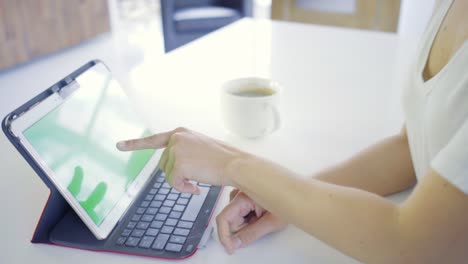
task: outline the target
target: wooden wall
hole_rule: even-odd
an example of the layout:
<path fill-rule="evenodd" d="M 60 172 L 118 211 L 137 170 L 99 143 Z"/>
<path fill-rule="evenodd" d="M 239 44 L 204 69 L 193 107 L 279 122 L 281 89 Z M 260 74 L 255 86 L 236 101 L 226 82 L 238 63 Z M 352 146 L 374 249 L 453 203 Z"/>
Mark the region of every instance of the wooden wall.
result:
<path fill-rule="evenodd" d="M 271 15 L 272 19 L 317 24 L 366 29 L 390 32 L 397 32 L 400 4 L 400 0 L 355 0 L 355 13 L 339 13 L 321 12 L 316 10 L 304 9 L 297 6 L 295 0 L 272 0 L 272 11 Z"/>
<path fill-rule="evenodd" d="M 0 0 L 0 70 L 5 69 L 55 51 L 78 44 L 99 34 L 110 30 L 107 0 Z"/>

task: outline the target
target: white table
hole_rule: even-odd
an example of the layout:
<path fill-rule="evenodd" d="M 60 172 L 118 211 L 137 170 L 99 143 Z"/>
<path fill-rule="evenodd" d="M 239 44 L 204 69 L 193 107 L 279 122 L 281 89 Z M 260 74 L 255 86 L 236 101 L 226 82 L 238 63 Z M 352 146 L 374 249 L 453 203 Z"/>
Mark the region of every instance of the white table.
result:
<path fill-rule="evenodd" d="M 378 139 L 398 131 L 403 123 L 400 108 L 400 74 L 407 60 L 398 37 L 393 34 L 350 30 L 327 27 L 245 19 L 188 45 L 166 56 L 152 51 L 151 44 L 155 36 L 150 29 L 143 34 L 142 45 L 130 46 L 121 43 L 122 38 L 110 34 L 69 50 L 0 74 L 0 114 L 2 118 L 10 111 L 89 59 L 102 58 L 116 73 L 139 109 L 151 123 L 154 131 L 161 131 L 183 125 L 227 141 L 235 146 L 266 157 L 305 175 L 345 158 Z M 0 187 L 1 215 L 0 263 L 153 263 L 166 261 L 106 253 L 100 253 L 29 243 L 31 236 L 49 191 L 2 134 L 0 138 L 0 159 L 1 183 Z M 242 76 L 264 76 L 278 80 L 284 87 L 282 98 L 282 125 L 279 131 L 261 140 L 244 140 L 231 135 L 224 130 L 219 113 L 219 88 L 223 81 Z M 205 248 L 185 262 L 190 263 L 326 263 L 358 263 L 294 227 L 290 226 L 282 232 L 270 235 L 231 256 L 227 255 L 219 243 L 212 239 Z M 392 199 L 401 200 L 404 194 Z M 224 195 L 222 204 L 227 203 Z"/>

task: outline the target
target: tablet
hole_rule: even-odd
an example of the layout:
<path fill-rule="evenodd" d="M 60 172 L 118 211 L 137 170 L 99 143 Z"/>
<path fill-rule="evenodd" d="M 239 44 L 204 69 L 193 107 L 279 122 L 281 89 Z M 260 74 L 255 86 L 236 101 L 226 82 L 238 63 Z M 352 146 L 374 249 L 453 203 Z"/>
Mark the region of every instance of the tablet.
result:
<path fill-rule="evenodd" d="M 123 90 L 102 62 L 97 61 L 94 65 L 87 69 L 62 88 L 58 89 L 11 121 L 10 130 L 17 138 L 22 146 L 41 168 L 97 239 L 105 239 L 116 225 L 155 170 L 158 158 L 154 150 L 144 150 L 132 152 L 119 152 L 115 146 L 119 140 L 142 137 L 150 134 L 143 121 L 139 118 Z"/>

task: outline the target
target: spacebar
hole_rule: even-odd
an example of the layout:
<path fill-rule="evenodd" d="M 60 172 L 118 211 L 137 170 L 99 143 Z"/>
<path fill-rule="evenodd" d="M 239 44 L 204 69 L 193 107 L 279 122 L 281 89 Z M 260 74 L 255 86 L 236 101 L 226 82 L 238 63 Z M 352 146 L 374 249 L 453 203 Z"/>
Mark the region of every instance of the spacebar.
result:
<path fill-rule="evenodd" d="M 210 189 L 208 188 L 199 186 L 201 193 L 198 195 L 193 195 L 181 219 L 181 220 L 188 221 L 195 221 L 204 202 Z"/>

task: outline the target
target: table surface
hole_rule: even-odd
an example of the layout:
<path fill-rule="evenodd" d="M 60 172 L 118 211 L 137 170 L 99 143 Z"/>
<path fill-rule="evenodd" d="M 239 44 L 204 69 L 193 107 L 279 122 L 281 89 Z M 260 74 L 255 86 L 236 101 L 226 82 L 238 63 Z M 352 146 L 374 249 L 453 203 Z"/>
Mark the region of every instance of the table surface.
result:
<path fill-rule="evenodd" d="M 130 35 L 119 33 L 108 34 L 76 47 L 0 74 L 0 114 L 2 118 L 9 112 L 88 60 L 100 58 L 111 68 L 136 106 L 155 132 L 185 126 L 226 141 L 237 147 L 273 160 L 305 176 L 348 157 L 357 151 L 381 138 L 398 132 L 404 121 L 400 110 L 401 76 L 408 59 L 409 49 L 397 35 L 393 34 L 262 20 L 244 19 L 166 55 L 155 52 L 151 47 L 158 35 L 150 28 L 143 28 Z M 29 243 L 31 236 L 48 195 L 48 190 L 2 133 L 0 137 L 0 169 L 3 178 L 0 187 L 2 239 L 0 239 L 0 263 L 136 263 L 155 263 L 155 259 L 107 253 L 93 252 Z M 219 98 L 220 86 L 226 80 L 246 76 L 260 76 L 275 79 L 283 85 L 281 100 L 282 125 L 280 129 L 270 136 L 256 140 L 246 140 L 230 134 L 224 129 L 220 114 Z M 185 263 L 282 263 L 289 261 L 296 263 L 359 263 L 294 227 L 289 225 L 284 231 L 269 235 L 229 257 L 214 238 L 206 246 Z M 397 202 L 405 198 L 404 193 L 389 198 Z M 227 202 L 227 196 L 223 195 L 218 212 Z"/>

